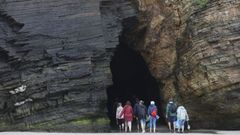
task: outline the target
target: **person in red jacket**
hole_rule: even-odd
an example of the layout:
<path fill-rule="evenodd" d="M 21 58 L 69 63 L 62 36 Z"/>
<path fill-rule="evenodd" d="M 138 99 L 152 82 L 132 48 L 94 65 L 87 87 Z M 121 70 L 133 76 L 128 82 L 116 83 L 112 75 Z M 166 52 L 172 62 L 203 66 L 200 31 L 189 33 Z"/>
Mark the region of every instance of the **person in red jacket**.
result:
<path fill-rule="evenodd" d="M 129 132 L 131 132 L 132 125 L 133 115 L 133 109 L 131 105 L 130 101 L 127 101 L 124 107 L 122 112 L 121 113 L 121 117 L 123 115 L 124 116 L 125 126 L 125 131 L 126 133 L 128 128 L 129 128 Z"/>

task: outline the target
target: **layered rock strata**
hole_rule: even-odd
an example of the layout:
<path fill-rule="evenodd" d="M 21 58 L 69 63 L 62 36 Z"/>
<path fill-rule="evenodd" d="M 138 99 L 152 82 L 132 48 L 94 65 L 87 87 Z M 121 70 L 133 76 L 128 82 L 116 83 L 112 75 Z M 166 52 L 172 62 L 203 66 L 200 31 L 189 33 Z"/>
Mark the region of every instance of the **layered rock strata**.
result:
<path fill-rule="evenodd" d="M 76 131 L 102 131 L 108 128 L 108 121 L 106 115 L 106 88 L 112 84 L 110 66 L 111 57 L 120 40 L 142 54 L 152 74 L 159 83 L 162 100 L 160 105 L 165 106 L 169 98 L 173 96 L 179 104 L 184 104 L 188 110 L 193 128 L 200 128 L 239 129 L 240 122 L 239 89 L 240 85 L 239 50 L 240 37 L 239 32 L 240 4 L 238 0 L 158 0 L 64 0 L 60 1 L 52 0 L 0 0 L 0 114 L 0 129 L 5 130 L 23 130 Z"/>
<path fill-rule="evenodd" d="M 193 127 L 200 128 L 238 129 L 240 124 L 239 117 L 240 108 L 239 101 L 240 101 L 239 94 L 240 71 L 239 64 L 239 46 L 240 40 L 239 36 L 240 2 L 233 0 L 197 0 L 193 1 L 149 0 L 139 0 L 139 6 L 142 16 L 140 24 L 142 24 L 139 31 L 143 28 L 146 29 L 145 37 L 139 43 L 136 47 L 142 54 L 148 64 L 150 70 L 155 78 L 163 83 L 163 89 L 161 89 L 163 104 L 164 107 L 170 97 L 174 97 L 177 102 L 186 106 L 189 111 Z"/>
<path fill-rule="evenodd" d="M 0 95 L 1 101 L 0 105 L 1 121 L 1 130 L 36 130 L 81 131 L 103 131 L 108 129 L 108 122 L 106 106 L 106 87 L 111 84 L 110 60 L 113 50 L 118 43 L 118 36 L 121 31 L 121 20 L 135 14 L 135 11 L 130 8 L 130 3 L 123 1 L 116 1 L 82 0 L 78 1 L 72 0 L 64 0 L 60 1 L 52 0 L 25 0 L 21 1 L 7 0 L 0 0 L 0 72 Z M 121 17 L 116 15 L 122 14 Z"/>

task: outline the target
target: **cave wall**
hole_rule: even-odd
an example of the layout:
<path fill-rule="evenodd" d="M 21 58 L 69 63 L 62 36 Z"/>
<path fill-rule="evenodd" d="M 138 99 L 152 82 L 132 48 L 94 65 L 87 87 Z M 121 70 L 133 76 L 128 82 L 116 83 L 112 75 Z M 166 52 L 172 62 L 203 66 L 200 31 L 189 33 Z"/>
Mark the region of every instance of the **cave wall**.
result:
<path fill-rule="evenodd" d="M 239 92 L 240 75 L 239 60 L 239 34 L 240 5 L 239 1 L 233 0 L 188 0 L 182 1 L 178 0 L 174 1 L 168 0 L 138 0 L 139 4 L 140 18 L 140 24 L 136 31 L 146 30 L 144 38 L 140 40 L 135 48 L 142 54 L 147 63 L 152 74 L 159 82 L 161 81 L 164 85 L 161 90 L 163 106 L 165 106 L 170 97 L 174 97 L 178 104 L 184 104 L 189 111 L 192 127 L 197 128 L 239 129 L 240 107 L 239 103 L 240 99 Z"/>
<path fill-rule="evenodd" d="M 109 121 L 107 117 L 106 100 L 106 89 L 112 82 L 111 78 L 110 63 L 111 57 L 114 49 L 118 43 L 118 37 L 121 31 L 121 20 L 129 17 L 135 15 L 135 11 L 132 6 L 128 1 L 101 0 L 63 0 L 59 1 L 53 0 L 24 0 L 20 1 L 6 0 L 0 0 L 0 86 L 0 119 L 0 130 L 27 130 L 70 131 L 104 131 L 108 130 Z"/>
<path fill-rule="evenodd" d="M 240 42 L 240 1 L 234 1 L 221 0 L 217 1 L 209 1 L 206 6 L 193 14 L 189 20 L 186 30 L 186 34 L 177 45 L 183 46 L 179 50 L 179 71 L 177 75 L 179 88 L 178 92 L 182 99 L 189 107 L 189 109 L 195 122 L 199 123 L 198 127 L 207 127 L 223 129 L 239 129 L 240 125 L 240 67 L 239 69 L 240 61 L 239 62 Z M 207 119 L 211 119 L 211 121 L 206 121 Z"/>
<path fill-rule="evenodd" d="M 106 97 L 105 90 L 106 85 L 111 84 L 111 74 L 109 68 L 109 59 L 104 40 L 100 13 L 99 12 L 99 1 L 91 0 L 80 0 L 82 1 L 66 0 L 61 1 L 47 0 L 39 1 L 33 0 L 21 1 L 1 0 L 0 5 L 1 43 L 0 47 L 5 56 L 1 61 L 1 75 L 0 79 L 1 85 L 1 130 L 7 130 L 50 129 L 60 128 L 57 130 L 74 130 L 78 128 L 82 130 L 87 127 L 83 124 L 92 124 L 93 120 L 98 121 L 95 123 L 100 125 L 107 120 L 104 107 Z M 26 90 L 17 92 L 15 89 L 23 85 L 26 85 Z M 72 129 L 60 129 L 63 127 L 72 127 Z"/>
<path fill-rule="evenodd" d="M 179 104 L 184 104 L 189 111 L 191 122 L 194 128 L 204 128 L 239 129 L 240 125 L 239 86 L 239 33 L 240 3 L 236 0 L 175 0 L 78 0 L 64 0 L 60 1 L 50 0 L 24 0 L 20 1 L 6 0 L 0 0 L 0 120 L 0 130 L 28 130 L 71 131 L 101 131 L 108 128 L 108 123 L 106 105 L 106 89 L 112 82 L 110 67 L 110 61 L 116 47 L 119 43 L 119 37 L 123 35 L 129 46 L 139 52 L 143 57 L 151 73 L 158 82 L 162 99 L 160 99 L 164 108 L 169 98 L 173 96 Z M 125 34 L 121 35 L 123 30 L 128 30 Z M 204 121 L 208 118 L 212 121 Z M 207 1 L 200 3 L 197 1 Z"/>

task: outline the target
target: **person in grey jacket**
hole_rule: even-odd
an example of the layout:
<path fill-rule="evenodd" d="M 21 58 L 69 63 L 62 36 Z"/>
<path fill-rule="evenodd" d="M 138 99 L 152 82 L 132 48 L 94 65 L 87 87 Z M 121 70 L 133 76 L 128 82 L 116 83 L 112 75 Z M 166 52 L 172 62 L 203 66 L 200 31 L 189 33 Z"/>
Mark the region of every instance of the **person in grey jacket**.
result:
<path fill-rule="evenodd" d="M 177 111 L 176 113 L 177 109 L 177 105 L 174 103 L 172 97 L 169 101 L 168 105 L 167 103 L 166 112 L 166 116 L 168 123 L 168 125 L 170 132 L 175 132 L 175 128 L 177 127 L 175 127 L 177 119 Z"/>

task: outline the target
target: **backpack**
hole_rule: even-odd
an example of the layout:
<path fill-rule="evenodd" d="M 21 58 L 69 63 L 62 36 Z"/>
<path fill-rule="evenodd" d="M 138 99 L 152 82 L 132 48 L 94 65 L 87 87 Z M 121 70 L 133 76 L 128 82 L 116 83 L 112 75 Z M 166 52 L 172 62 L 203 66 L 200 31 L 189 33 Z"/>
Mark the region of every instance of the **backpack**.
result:
<path fill-rule="evenodd" d="M 176 113 L 177 109 L 176 105 L 174 103 L 170 103 L 169 108 L 169 112 L 172 113 Z"/>
<path fill-rule="evenodd" d="M 140 118 L 145 118 L 147 111 L 146 113 L 146 109 L 144 105 L 140 105 L 138 111 L 139 111 L 138 116 Z"/>
<path fill-rule="evenodd" d="M 139 110 L 138 108 L 139 114 L 146 114 L 146 110 L 144 106 L 139 106 Z"/>
<path fill-rule="evenodd" d="M 157 109 L 155 107 L 151 113 L 151 115 L 152 117 L 156 117 L 157 115 Z"/>
<path fill-rule="evenodd" d="M 134 115 L 137 116 L 139 115 L 139 110 L 140 106 L 137 102 L 134 106 L 133 112 L 134 110 Z"/>

